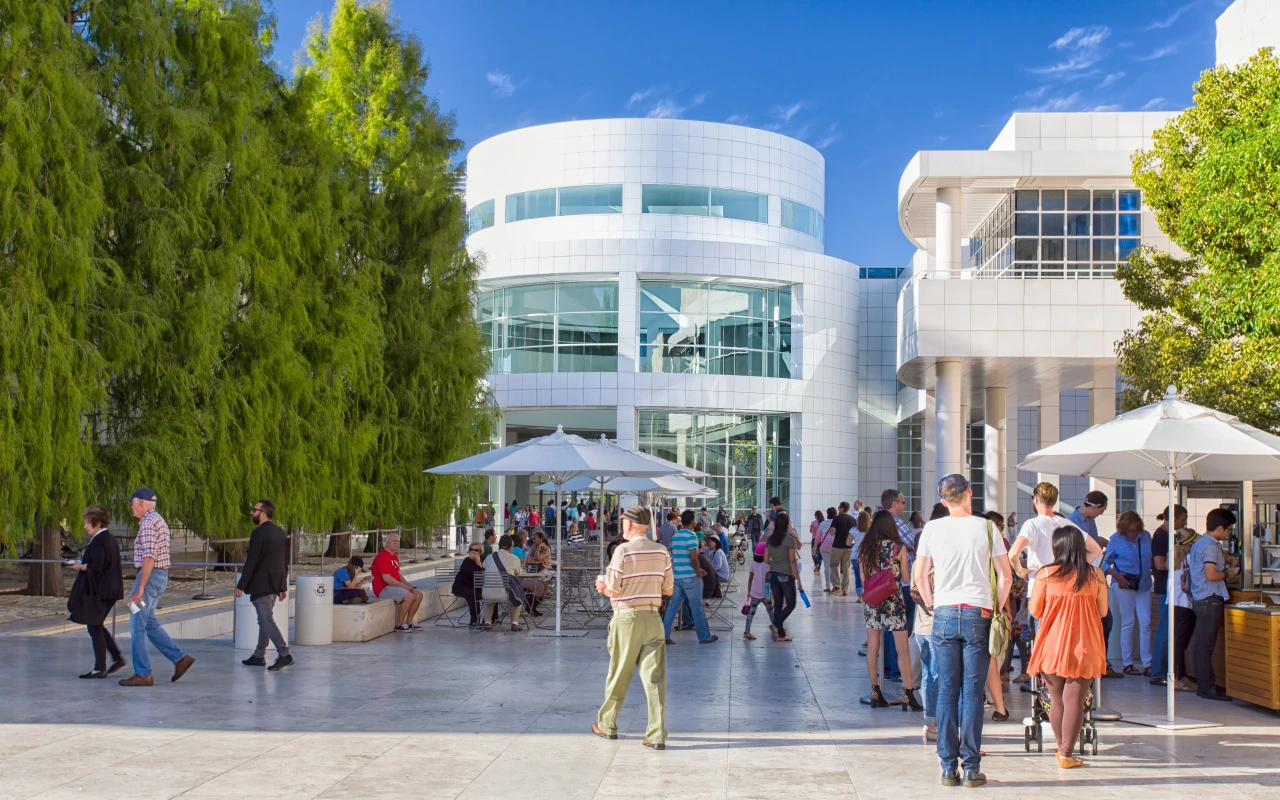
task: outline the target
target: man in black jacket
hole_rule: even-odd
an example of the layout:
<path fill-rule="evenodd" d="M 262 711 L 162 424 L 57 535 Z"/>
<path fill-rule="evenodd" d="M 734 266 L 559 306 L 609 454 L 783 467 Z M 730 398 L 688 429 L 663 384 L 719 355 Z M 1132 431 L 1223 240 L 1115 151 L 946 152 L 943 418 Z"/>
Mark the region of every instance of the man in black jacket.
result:
<path fill-rule="evenodd" d="M 251 657 L 241 662 L 248 666 L 266 666 L 265 655 L 268 640 L 275 646 L 278 656 L 268 670 L 277 671 L 294 663 L 285 638 L 275 623 L 273 611 L 276 600 L 287 601 L 287 588 L 289 552 L 287 534 L 272 521 L 276 507 L 268 500 L 260 500 L 251 511 L 251 518 L 257 526 L 251 534 L 248 553 L 240 580 L 235 589 L 236 598 L 248 593 L 258 616 L 259 636 L 256 649 Z"/>

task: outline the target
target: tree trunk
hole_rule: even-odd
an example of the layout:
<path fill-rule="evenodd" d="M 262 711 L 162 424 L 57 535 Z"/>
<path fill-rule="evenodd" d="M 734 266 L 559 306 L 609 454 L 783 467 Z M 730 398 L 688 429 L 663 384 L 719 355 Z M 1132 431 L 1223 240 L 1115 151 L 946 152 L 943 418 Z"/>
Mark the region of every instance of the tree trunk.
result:
<path fill-rule="evenodd" d="M 209 543 L 214 562 L 231 563 L 243 561 L 243 552 L 242 543 L 236 542 L 229 543 L 213 540 Z M 213 571 L 237 571 L 238 567 L 215 567 Z"/>
<path fill-rule="evenodd" d="M 351 552 L 351 535 L 337 535 L 346 531 L 341 521 L 335 521 L 332 527 L 333 534 L 329 539 L 327 548 L 324 554 L 325 558 L 331 558 L 342 559 L 344 562 L 350 558 Z"/>
<path fill-rule="evenodd" d="M 65 597 L 67 593 L 63 578 L 61 564 L 33 564 L 28 566 L 29 574 L 26 594 L 32 596 Z M 61 545 L 59 531 L 56 526 L 46 524 L 38 526 L 36 539 L 32 544 L 32 557 L 38 559 L 61 559 Z"/>

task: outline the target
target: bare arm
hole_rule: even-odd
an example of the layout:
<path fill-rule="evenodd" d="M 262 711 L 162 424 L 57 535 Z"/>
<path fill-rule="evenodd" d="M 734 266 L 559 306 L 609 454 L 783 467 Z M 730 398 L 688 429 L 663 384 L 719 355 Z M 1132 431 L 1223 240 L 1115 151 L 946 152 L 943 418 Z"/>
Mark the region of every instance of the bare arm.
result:
<path fill-rule="evenodd" d="M 1029 544 L 1028 540 L 1020 534 L 1015 540 L 1007 555 L 1008 561 L 1017 572 L 1020 577 L 1025 577 L 1029 570 L 1022 570 L 1020 556 Z"/>
<path fill-rule="evenodd" d="M 1105 579 L 1095 567 L 1093 575 L 1097 578 L 1100 585 L 1099 587 L 1097 601 L 1100 618 L 1106 617 L 1109 612 L 1108 597 L 1108 587 Z"/>
<path fill-rule="evenodd" d="M 1046 585 L 1048 580 L 1036 580 L 1032 589 L 1032 593 L 1028 610 L 1030 616 L 1038 619 L 1043 615 L 1045 604 Z"/>
<path fill-rule="evenodd" d="M 1003 609 L 1006 604 L 1012 587 L 1012 573 L 1008 555 L 1002 554 L 995 557 L 994 561 L 997 574 L 997 585 L 998 607 Z"/>
<path fill-rule="evenodd" d="M 1091 562 L 1103 555 L 1104 551 L 1091 536 L 1084 535 L 1086 552 L 1086 560 Z"/>

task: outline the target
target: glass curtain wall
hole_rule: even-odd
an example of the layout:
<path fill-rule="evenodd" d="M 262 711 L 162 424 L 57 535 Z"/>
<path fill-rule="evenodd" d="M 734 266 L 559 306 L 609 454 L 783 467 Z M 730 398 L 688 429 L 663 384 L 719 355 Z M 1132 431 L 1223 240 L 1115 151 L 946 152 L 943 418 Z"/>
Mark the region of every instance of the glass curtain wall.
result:
<path fill-rule="evenodd" d="M 551 372 L 617 372 L 617 284 L 613 282 L 563 282 L 524 285 L 479 291 L 476 314 L 492 357 L 490 372 L 496 374 Z"/>
<path fill-rule="evenodd" d="M 822 215 L 815 210 L 803 204 L 783 198 L 781 202 L 781 224 L 785 227 L 805 233 L 819 240 L 820 242 L 824 240 L 824 220 Z"/>
<path fill-rule="evenodd" d="M 736 518 L 737 514 L 749 512 L 751 505 L 766 509 L 770 497 L 779 496 L 788 508 L 790 483 L 790 415 L 759 415 L 710 411 L 697 412 L 641 411 L 639 415 L 639 450 L 709 473 L 710 477 L 696 480 L 720 492 L 715 500 L 689 500 L 682 505 L 716 508 L 722 505 Z"/>
<path fill-rule="evenodd" d="M 903 493 L 908 511 L 919 510 L 927 521 L 929 509 L 923 507 L 921 503 L 921 486 L 923 475 L 922 423 L 918 417 L 898 424 L 897 460 L 898 487 Z"/>
<path fill-rule="evenodd" d="M 714 283 L 687 283 L 643 281 L 640 286 L 639 346 L 642 372 L 728 375 L 791 378 L 791 288 L 753 287 Z"/>
<path fill-rule="evenodd" d="M 1138 190 L 1121 189 L 1017 190 L 1007 196 L 978 228 L 971 240 L 968 266 L 992 277 L 1061 278 L 1112 278 L 1118 262 L 1127 261 L 1131 253 L 1141 245 L 1141 194 Z"/>
<path fill-rule="evenodd" d="M 495 201 L 490 199 L 474 206 L 468 213 L 469 234 L 491 227 L 495 224 Z"/>

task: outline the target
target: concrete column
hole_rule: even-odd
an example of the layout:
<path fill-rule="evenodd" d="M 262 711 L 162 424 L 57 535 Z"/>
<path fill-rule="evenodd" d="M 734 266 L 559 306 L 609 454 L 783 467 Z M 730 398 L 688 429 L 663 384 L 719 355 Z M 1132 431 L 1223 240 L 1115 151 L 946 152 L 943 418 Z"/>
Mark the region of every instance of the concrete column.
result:
<path fill-rule="evenodd" d="M 503 510 L 507 497 L 506 486 L 508 478 L 504 477 L 492 478 L 491 486 L 494 509 L 494 516 L 493 527 L 499 537 L 506 533 L 506 528 Z M 498 446 L 503 447 L 507 445 L 505 413 L 500 417 L 498 435 Z M 483 541 L 483 529 L 479 533 L 479 540 Z"/>
<path fill-rule="evenodd" d="M 939 361 L 936 365 L 935 399 L 936 477 L 940 479 L 943 475 L 965 472 L 964 454 L 965 450 L 961 382 L 961 365 L 959 361 Z"/>
<path fill-rule="evenodd" d="M 1012 509 L 1006 492 L 1007 454 L 1006 431 L 1006 389 L 1002 387 L 989 387 L 985 389 L 984 434 L 984 489 L 985 505 L 988 510 L 995 510 L 1007 515 Z"/>
<path fill-rule="evenodd" d="M 947 278 L 960 276 L 962 251 L 961 246 L 961 223 L 962 193 L 960 187 L 943 187 L 937 189 L 936 196 L 935 249 L 935 277 Z"/>
<path fill-rule="evenodd" d="M 1060 394 L 1055 392 L 1050 395 L 1045 395 L 1041 397 L 1039 416 L 1039 437 L 1038 450 L 1060 441 Z M 1038 473 L 1037 482 L 1049 482 L 1057 486 L 1060 482 L 1060 476 L 1056 474 Z"/>
<path fill-rule="evenodd" d="M 1090 425 L 1096 425 L 1115 419 L 1116 398 L 1114 365 L 1095 368 L 1093 386 L 1089 393 L 1089 403 Z M 1101 491 L 1109 497 L 1107 511 L 1095 520 L 1100 534 L 1108 535 L 1115 530 L 1115 519 L 1117 515 L 1116 485 L 1114 479 L 1089 478 L 1090 491 Z"/>
<path fill-rule="evenodd" d="M 615 437 L 618 444 L 632 450 L 638 450 L 638 421 L 636 407 L 632 405 L 618 405 L 616 413 L 616 432 Z"/>

